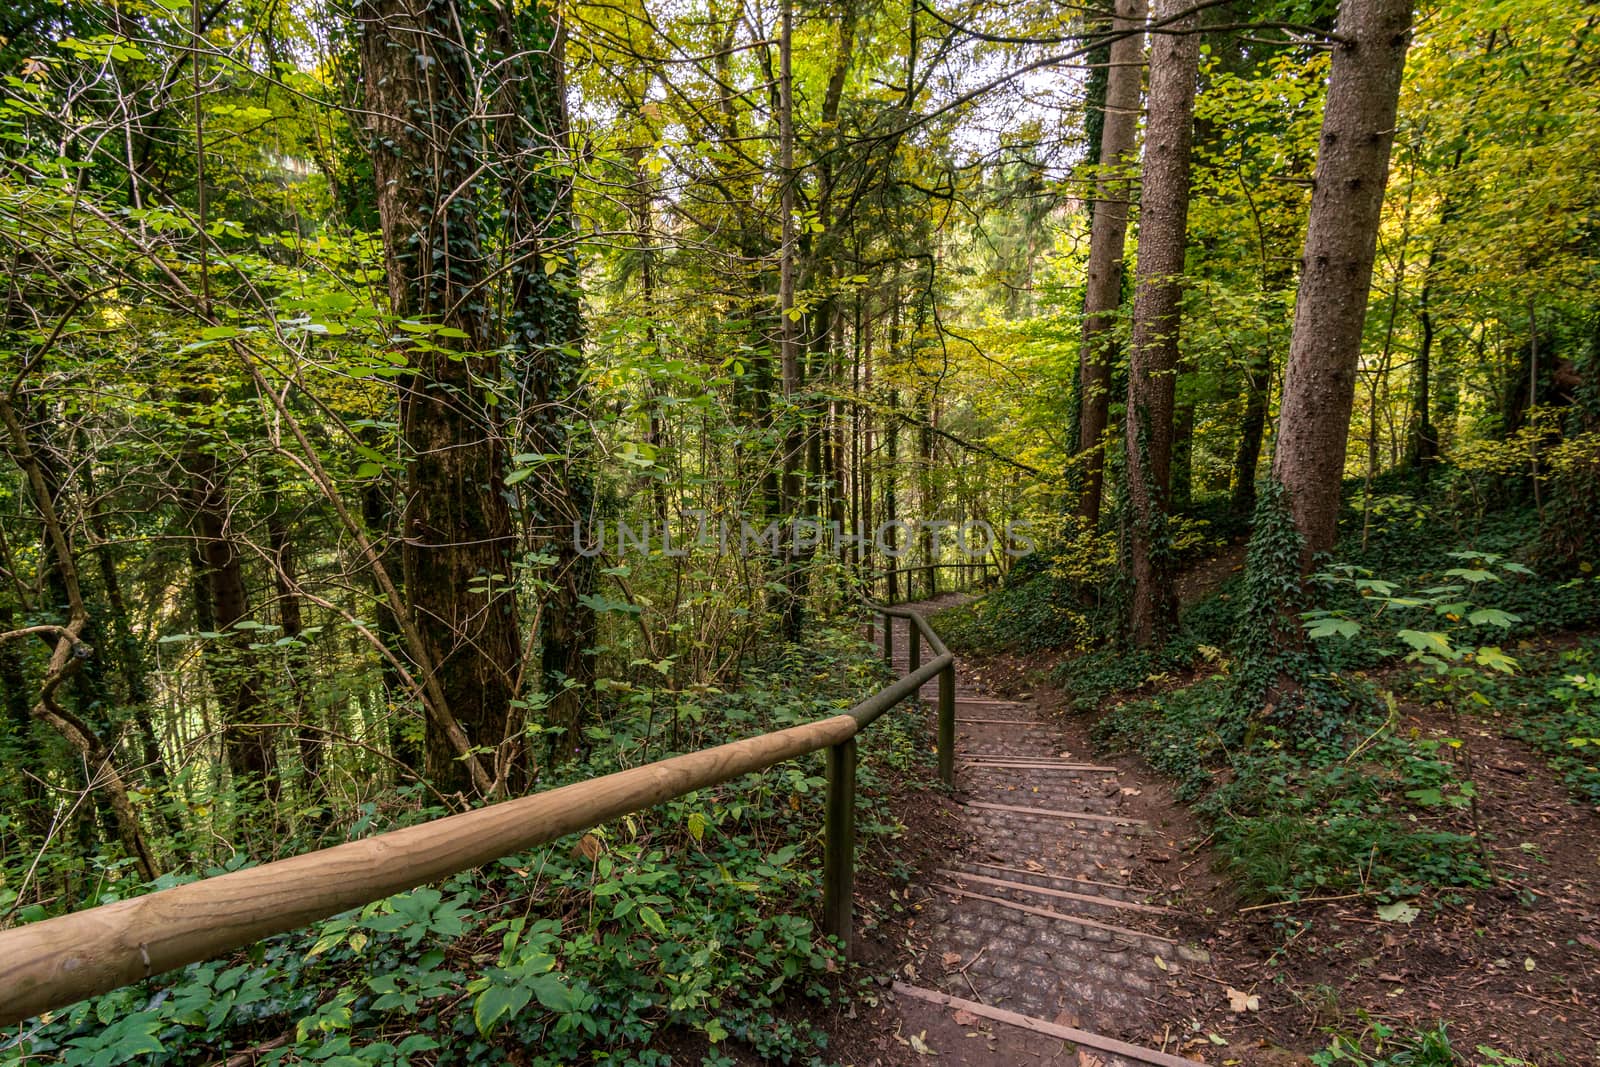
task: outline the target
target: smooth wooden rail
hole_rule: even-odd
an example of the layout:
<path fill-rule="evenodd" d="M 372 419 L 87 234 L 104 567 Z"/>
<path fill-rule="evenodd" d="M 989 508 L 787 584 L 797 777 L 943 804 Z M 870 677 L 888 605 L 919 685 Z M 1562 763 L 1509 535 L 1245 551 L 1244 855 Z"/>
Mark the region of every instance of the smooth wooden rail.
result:
<path fill-rule="evenodd" d="M 953 699 L 953 657 L 921 616 L 904 608 L 868 606 L 883 617 L 885 648 L 892 648 L 893 618 L 908 620 L 912 641 L 926 640 L 937 656 L 845 713 L 360 840 L 0 932 L 0 1026 L 8 1026 L 47 1011 L 217 955 L 702 789 L 823 749 L 829 749 L 824 869 L 824 929 L 850 947 L 852 919 L 856 734 L 937 676 L 941 679 L 939 766 L 946 783 L 954 760 L 944 721 L 953 740 Z"/>

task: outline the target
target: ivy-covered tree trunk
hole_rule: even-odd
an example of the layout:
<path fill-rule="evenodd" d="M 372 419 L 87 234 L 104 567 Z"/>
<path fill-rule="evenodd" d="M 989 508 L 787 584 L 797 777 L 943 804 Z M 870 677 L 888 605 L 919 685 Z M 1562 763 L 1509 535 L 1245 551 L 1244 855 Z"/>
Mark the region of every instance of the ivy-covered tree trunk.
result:
<path fill-rule="evenodd" d="M 1128 217 L 1129 183 L 1118 180 L 1120 171 L 1133 157 L 1139 107 L 1143 34 L 1132 32 L 1110 45 L 1102 128 L 1086 280 L 1083 335 L 1079 380 L 1080 420 L 1078 430 L 1078 452 L 1083 458 L 1083 480 L 1078 512 L 1091 529 L 1098 523 L 1103 493 L 1103 438 L 1108 427 L 1115 312 L 1122 302 L 1123 261 Z M 1118 0 L 1112 28 L 1130 32 L 1142 26 L 1146 0 Z"/>
<path fill-rule="evenodd" d="M 1192 32 L 1196 19 L 1191 15 L 1171 22 L 1174 32 L 1156 35 L 1152 48 L 1148 122 L 1142 177 L 1137 274 L 1126 417 L 1126 463 L 1128 490 L 1129 569 L 1133 584 L 1129 629 L 1136 645 L 1147 647 L 1163 642 L 1176 623 L 1176 600 L 1166 526 L 1169 502 L 1175 387 L 1179 357 L 1182 281 L 1185 261 L 1194 101 L 1199 55 L 1199 35 Z M 1156 7 L 1158 17 L 1169 19 L 1190 7 L 1187 0 L 1164 0 Z"/>
<path fill-rule="evenodd" d="M 594 680 L 595 612 L 586 601 L 595 585 L 595 557 L 579 554 L 575 532 L 591 525 L 595 494 L 584 425 L 588 412 L 582 381 L 583 323 L 571 211 L 571 185 L 575 171 L 570 165 L 563 65 L 563 33 L 554 8 L 542 1 L 500 11 L 497 32 L 505 79 L 500 88 L 494 159 L 500 169 L 510 288 L 508 333 L 521 400 L 520 445 L 530 454 L 546 457 L 526 483 L 537 547 L 555 558 L 547 577 L 553 586 L 540 617 L 540 679 L 546 723 L 563 731 L 562 751 L 570 751 L 580 723 L 583 701 Z"/>
<path fill-rule="evenodd" d="M 1401 79 L 1410 37 L 1412 0 L 1342 0 L 1337 22 L 1339 41 L 1335 44 L 1280 417 L 1273 473 L 1288 491 L 1290 508 L 1302 538 L 1302 570 L 1309 571 L 1314 558 L 1334 545 L 1355 383 Z"/>
<path fill-rule="evenodd" d="M 495 408 L 484 385 L 498 374 L 484 283 L 487 267 L 479 224 L 487 207 L 480 199 L 481 125 L 473 114 L 474 93 L 463 34 L 471 24 L 452 0 L 367 0 L 359 9 L 367 120 L 391 305 L 398 318 L 424 323 L 429 343 L 408 347 L 409 372 L 400 382 L 400 434 L 406 471 L 400 522 L 405 598 L 426 661 L 416 665 L 435 682 L 426 699 L 438 705 L 428 717 L 426 774 L 445 791 L 463 790 L 474 784 L 448 728 L 452 719 L 473 748 L 492 750 L 495 780 L 520 763 L 520 725 L 512 709 L 522 658 L 513 567 L 514 537 L 504 478 L 506 457 Z"/>

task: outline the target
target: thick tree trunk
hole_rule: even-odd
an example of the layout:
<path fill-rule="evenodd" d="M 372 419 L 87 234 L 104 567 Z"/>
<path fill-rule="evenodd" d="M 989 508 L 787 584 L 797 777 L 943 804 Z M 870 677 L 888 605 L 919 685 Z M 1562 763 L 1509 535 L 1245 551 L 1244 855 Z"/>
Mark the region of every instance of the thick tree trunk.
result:
<path fill-rule="evenodd" d="M 1191 32 L 1156 34 L 1152 48 L 1148 122 L 1142 175 L 1137 270 L 1126 421 L 1126 460 L 1128 485 L 1129 563 L 1133 585 L 1129 630 L 1136 646 L 1147 647 L 1163 642 L 1176 623 L 1176 600 L 1166 526 L 1168 512 L 1175 386 L 1179 355 L 1182 284 L 1185 256 L 1195 87 L 1198 73 L 1199 35 Z M 1188 9 L 1188 0 L 1162 0 L 1156 10 L 1163 19 Z M 1196 19 L 1191 15 L 1171 23 L 1173 30 L 1193 30 Z"/>
<path fill-rule="evenodd" d="M 1132 33 L 1111 45 L 1097 179 L 1085 287 L 1085 311 L 1079 381 L 1080 409 L 1078 451 L 1083 460 L 1083 481 L 1078 512 L 1090 529 L 1098 523 L 1103 493 L 1104 437 L 1108 426 L 1115 313 L 1122 301 L 1123 260 L 1128 216 L 1129 183 L 1121 179 L 1120 171 L 1132 161 L 1138 117 L 1143 34 Z M 1146 0 L 1116 0 L 1115 30 L 1133 30 L 1142 25 Z"/>
<path fill-rule="evenodd" d="M 1178 401 L 1174 411 L 1170 502 L 1172 511 L 1180 511 L 1190 506 L 1193 496 L 1193 484 L 1194 434 L 1196 418 L 1196 405 L 1192 399 Z M 1189 368 L 1180 363 L 1177 373 L 1179 380 L 1191 372 Z"/>
<path fill-rule="evenodd" d="M 1295 524 L 1303 537 L 1302 570 L 1309 572 L 1315 557 L 1334 546 L 1354 390 L 1400 86 L 1410 34 L 1412 0 L 1342 0 L 1337 25 L 1340 40 L 1335 47 L 1282 404 L 1273 474 L 1286 487 Z"/>
<path fill-rule="evenodd" d="M 396 314 L 460 332 L 453 338 L 435 334 L 429 346 L 410 351 L 410 373 L 401 383 L 400 430 L 407 470 L 401 525 L 406 596 L 436 688 L 428 699 L 445 704 L 429 717 L 426 756 L 427 774 L 445 791 L 464 790 L 474 783 L 446 724 L 453 719 L 470 744 L 494 750 L 494 779 L 520 763 L 520 732 L 511 704 L 522 667 L 512 560 L 515 544 L 504 479 L 505 449 L 482 383 L 497 376 L 496 358 L 448 350 L 483 353 L 496 347 L 486 323 L 485 264 L 478 223 L 484 208 L 476 196 L 481 159 L 479 125 L 471 120 L 475 91 L 469 80 L 468 50 L 461 39 L 462 14 L 452 0 L 367 0 L 360 6 L 362 71 L 391 304 Z"/>
<path fill-rule="evenodd" d="M 527 482 L 537 546 L 556 558 L 547 577 L 554 588 L 544 604 L 539 634 L 541 690 L 545 698 L 544 721 L 564 732 L 554 754 L 571 753 L 575 747 L 586 695 L 592 690 L 597 626 L 594 610 L 585 602 L 595 585 L 595 558 L 580 554 L 573 532 L 593 524 L 594 490 L 584 425 L 589 407 L 582 377 L 583 323 L 576 255 L 573 248 L 572 202 L 564 73 L 564 35 L 553 8 L 542 2 L 500 9 L 497 45 L 506 60 L 494 162 L 505 169 L 501 179 L 507 221 L 511 288 L 509 334 L 516 353 L 523 403 L 522 447 L 529 453 L 553 457 Z"/>

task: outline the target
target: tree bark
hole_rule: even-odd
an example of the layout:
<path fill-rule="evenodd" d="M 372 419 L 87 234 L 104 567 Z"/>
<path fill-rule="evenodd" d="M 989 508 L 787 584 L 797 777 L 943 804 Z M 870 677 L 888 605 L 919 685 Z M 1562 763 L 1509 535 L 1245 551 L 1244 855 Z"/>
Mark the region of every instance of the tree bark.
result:
<path fill-rule="evenodd" d="M 576 744 L 586 694 L 592 690 L 597 626 L 594 610 L 585 602 L 595 585 L 595 559 L 581 554 L 572 531 L 590 526 L 595 499 L 585 431 L 588 403 L 582 377 L 583 320 L 573 235 L 571 179 L 563 175 L 570 161 L 564 73 L 564 31 L 552 6 L 540 2 L 498 9 L 498 42 L 505 70 L 495 151 L 506 215 L 511 292 L 509 329 L 523 400 L 522 442 L 526 452 L 550 457 L 526 483 L 537 548 L 556 557 L 547 577 L 552 587 L 539 620 L 540 679 L 545 723 L 563 732 L 553 755 L 571 753 Z"/>
<path fill-rule="evenodd" d="M 1097 526 L 1103 494 L 1104 438 L 1108 425 L 1115 312 L 1122 302 L 1123 259 L 1128 217 L 1128 183 L 1120 179 L 1120 170 L 1130 163 L 1133 155 L 1139 105 L 1143 35 L 1135 32 L 1111 44 L 1104 113 L 1085 288 L 1085 307 L 1079 381 L 1080 405 L 1078 452 L 1083 460 L 1083 481 L 1078 510 L 1087 527 Z M 1145 0 L 1117 0 L 1113 29 L 1121 31 L 1137 30 L 1144 20 Z"/>
<path fill-rule="evenodd" d="M 1135 645 L 1146 648 L 1164 641 L 1176 623 L 1176 599 L 1167 537 L 1175 384 L 1178 364 L 1182 285 L 1185 258 L 1195 86 L 1198 74 L 1199 35 L 1191 32 L 1157 34 L 1152 46 L 1149 109 L 1141 187 L 1136 293 L 1133 312 L 1130 370 L 1125 421 L 1129 530 L 1129 564 L 1134 586 L 1129 628 Z M 1191 7 L 1188 0 L 1161 0 L 1156 11 L 1164 19 Z M 1175 31 L 1192 30 L 1197 19 L 1192 14 L 1171 23 Z"/>
<path fill-rule="evenodd" d="M 453 0 L 364 0 L 358 12 L 362 24 L 361 61 L 390 301 L 396 316 L 445 327 L 455 336 L 433 335 L 431 345 L 410 350 L 409 375 L 401 380 L 400 431 L 407 471 L 400 532 L 406 596 L 435 686 L 430 698 L 446 705 L 428 718 L 426 773 L 443 792 L 478 787 L 444 724 L 453 720 L 470 744 L 494 751 L 494 780 L 520 761 L 520 734 L 511 709 L 522 660 L 512 562 L 515 544 L 504 479 L 505 450 L 482 384 L 497 374 L 495 342 L 487 327 L 486 270 L 479 228 L 480 126 L 472 119 L 474 94 L 461 29 L 463 17 Z"/>
<path fill-rule="evenodd" d="M 1350 418 L 1401 78 L 1410 37 L 1412 0 L 1342 0 L 1337 23 L 1340 40 L 1335 46 L 1281 409 L 1273 473 L 1288 491 L 1291 513 L 1304 541 L 1300 567 L 1308 574 L 1315 558 L 1335 545 Z"/>

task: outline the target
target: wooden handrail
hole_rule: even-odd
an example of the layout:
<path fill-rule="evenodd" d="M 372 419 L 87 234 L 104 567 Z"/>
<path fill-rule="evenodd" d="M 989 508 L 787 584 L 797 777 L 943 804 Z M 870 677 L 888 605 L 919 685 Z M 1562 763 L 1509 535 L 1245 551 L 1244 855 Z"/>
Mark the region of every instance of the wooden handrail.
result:
<path fill-rule="evenodd" d="M 892 633 L 892 618 L 905 618 L 939 655 L 844 713 L 363 839 L 0 932 L 0 1027 L 217 955 L 702 789 L 826 748 L 830 749 L 824 876 L 824 927 L 850 947 L 853 878 L 855 735 L 938 674 L 941 684 L 939 767 L 953 763 L 953 657 L 921 616 L 905 609 L 868 607 L 882 614 L 886 634 Z M 950 738 L 946 738 L 945 689 L 952 693 Z"/>

